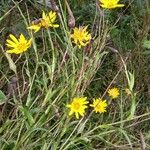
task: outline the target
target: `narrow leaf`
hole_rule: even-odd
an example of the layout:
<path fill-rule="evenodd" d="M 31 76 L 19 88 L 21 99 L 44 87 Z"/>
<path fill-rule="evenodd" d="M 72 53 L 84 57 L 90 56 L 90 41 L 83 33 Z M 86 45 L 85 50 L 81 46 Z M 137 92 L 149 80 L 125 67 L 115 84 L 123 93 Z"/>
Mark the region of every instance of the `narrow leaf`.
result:
<path fill-rule="evenodd" d="M 19 106 L 20 110 L 25 118 L 25 120 L 26 118 L 28 122 L 31 127 L 35 122 L 32 116 L 27 107 L 20 106 L 20 108 Z"/>
<path fill-rule="evenodd" d="M 5 103 L 7 98 L 5 94 L 0 90 L 0 105 L 4 104 Z"/>

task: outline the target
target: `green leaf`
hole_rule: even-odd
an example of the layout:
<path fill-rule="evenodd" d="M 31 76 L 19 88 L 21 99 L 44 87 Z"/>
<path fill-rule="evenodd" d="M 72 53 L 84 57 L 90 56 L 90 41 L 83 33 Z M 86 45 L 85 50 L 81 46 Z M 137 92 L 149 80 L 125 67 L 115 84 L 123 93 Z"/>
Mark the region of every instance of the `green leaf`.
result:
<path fill-rule="evenodd" d="M 129 79 L 130 79 L 129 88 L 132 92 L 134 85 L 135 82 L 134 73 L 132 73 L 128 71 Z"/>
<path fill-rule="evenodd" d="M 35 122 L 28 108 L 26 107 L 20 106 L 20 108 L 19 106 L 20 110 L 25 118 L 25 120 L 26 118 L 28 122 L 31 127 Z"/>
<path fill-rule="evenodd" d="M 0 90 L 0 105 L 4 104 L 5 103 L 7 98 L 5 94 Z"/>

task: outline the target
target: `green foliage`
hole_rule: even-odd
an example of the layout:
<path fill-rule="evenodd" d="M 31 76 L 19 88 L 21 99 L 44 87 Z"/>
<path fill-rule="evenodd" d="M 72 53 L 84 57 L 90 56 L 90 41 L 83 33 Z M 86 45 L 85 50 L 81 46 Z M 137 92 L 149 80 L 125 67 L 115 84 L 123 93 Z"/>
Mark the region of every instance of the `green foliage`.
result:
<path fill-rule="evenodd" d="M 0 105 L 4 104 L 6 102 L 6 98 L 7 99 L 5 94 L 0 90 Z"/>
<path fill-rule="evenodd" d="M 38 33 L 34 33 L 25 29 L 32 21 L 41 17 L 41 10 L 49 11 L 51 9 L 47 0 L 39 1 L 31 0 L 23 1 L 18 4 L 18 1 L 8 1 L 2 0 L 0 7 L 0 33 L 2 33 L 0 40 L 1 47 L 0 50 L 0 129 L 0 149 L 30 150 L 64 150 L 81 149 L 85 150 L 98 149 L 138 149 L 143 145 L 139 141 L 143 141 L 147 149 L 150 149 L 150 139 L 149 132 L 150 114 L 149 93 L 150 89 L 149 84 L 149 55 L 143 55 L 143 48 L 145 54 L 149 51 L 150 41 L 144 39 L 149 39 L 148 24 L 150 19 L 148 14 L 149 10 L 149 1 L 136 0 L 130 3 L 132 1 L 121 1 L 121 3 L 125 3 L 125 7 L 108 10 L 97 6 L 96 1 L 86 0 L 67 0 L 76 22 L 76 26 L 88 25 L 88 30 L 92 35 L 91 46 L 79 49 L 71 40 L 70 35 L 72 32 L 68 25 L 69 13 L 65 1 L 58 0 L 56 3 L 59 8 L 59 12 L 57 12 L 57 21 L 60 25 L 60 28 L 53 29 L 53 28 L 46 29 L 42 28 Z M 88 107 L 84 118 L 77 120 L 72 116 L 68 115 L 69 111 L 66 105 L 71 102 L 74 97 L 79 97 L 84 96 L 88 97 L 89 104 L 91 104 L 93 98 L 99 98 L 106 99 L 108 104 L 107 112 L 103 114 L 93 112 L 92 107 Z M 31 47 L 27 52 L 20 55 L 10 54 L 5 53 L 6 49 L 5 43 L 9 33 L 15 34 L 16 36 L 22 33 L 27 37 L 32 37 L 33 42 Z M 118 87 L 120 92 L 119 97 L 114 100 L 109 97 L 107 92 L 110 87 Z M 12 77 L 18 78 L 15 84 L 11 81 Z M 125 89 L 130 90 L 127 94 Z M 11 84 L 11 93 L 9 89 Z M 146 53 L 145 49 L 149 49 Z M 11 18 L 11 13 L 14 14 Z M 13 11 L 10 11 L 12 7 Z"/>

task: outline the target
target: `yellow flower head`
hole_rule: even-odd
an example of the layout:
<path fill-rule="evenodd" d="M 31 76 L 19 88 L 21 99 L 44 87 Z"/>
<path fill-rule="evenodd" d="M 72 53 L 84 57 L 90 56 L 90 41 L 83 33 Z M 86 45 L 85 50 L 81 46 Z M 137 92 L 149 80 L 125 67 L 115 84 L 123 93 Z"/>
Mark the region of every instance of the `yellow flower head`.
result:
<path fill-rule="evenodd" d="M 11 34 L 9 35 L 10 39 L 7 39 L 6 42 L 7 47 L 11 48 L 5 52 L 10 53 L 12 53 L 19 54 L 24 52 L 28 50 L 27 49 L 31 46 L 31 41 L 33 40 L 29 39 L 31 40 L 26 40 L 24 36 L 24 35 L 21 34 L 19 38 L 18 39 L 13 35 Z"/>
<path fill-rule="evenodd" d="M 54 24 L 54 23 L 56 19 L 56 12 L 54 12 L 50 11 L 47 15 L 43 10 L 42 16 L 43 17 L 39 19 L 37 23 L 33 22 L 32 25 L 27 28 L 30 29 L 34 30 L 34 32 L 35 32 L 39 31 L 42 27 L 45 28 L 52 27 L 56 28 L 60 26 L 58 24 Z"/>
<path fill-rule="evenodd" d="M 111 9 L 118 7 L 122 7 L 125 5 L 123 4 L 118 4 L 119 0 L 99 0 L 101 4 L 100 3 L 101 7 Z"/>
<path fill-rule="evenodd" d="M 109 89 L 108 92 L 109 96 L 113 99 L 117 98 L 119 95 L 119 89 L 117 88 L 111 88 L 113 89 Z"/>
<path fill-rule="evenodd" d="M 89 42 L 91 38 L 91 36 L 87 31 L 87 26 L 85 27 L 79 27 L 78 29 L 76 26 L 73 30 L 73 32 L 75 33 L 71 34 L 71 38 L 75 41 L 73 41 L 80 49 L 83 45 L 83 47 L 87 45 Z"/>
<path fill-rule="evenodd" d="M 86 103 L 87 104 L 88 104 L 87 97 L 83 97 L 79 98 L 74 98 L 72 101 L 72 103 L 67 105 L 67 107 L 71 109 L 69 113 L 69 116 L 73 114 L 74 112 L 76 117 L 78 120 L 79 118 L 79 114 L 82 116 L 84 116 L 85 112 L 85 110 L 87 107 Z"/>
<path fill-rule="evenodd" d="M 95 112 L 97 113 L 100 112 L 98 113 L 102 113 L 106 112 L 106 109 L 107 105 L 106 100 L 103 100 L 99 98 L 97 99 L 93 99 L 93 104 L 89 105 L 92 107 L 93 107 Z"/>

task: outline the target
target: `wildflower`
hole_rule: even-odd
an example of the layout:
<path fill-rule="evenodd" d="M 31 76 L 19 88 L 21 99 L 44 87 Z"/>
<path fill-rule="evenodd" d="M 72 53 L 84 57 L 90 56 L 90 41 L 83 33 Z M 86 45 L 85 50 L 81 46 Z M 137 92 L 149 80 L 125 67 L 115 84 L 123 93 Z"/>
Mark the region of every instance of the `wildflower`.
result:
<path fill-rule="evenodd" d="M 93 99 L 93 104 L 89 105 L 92 107 L 93 107 L 95 112 L 98 113 L 96 112 L 102 113 L 106 112 L 106 109 L 107 105 L 106 100 L 103 100 L 99 98 L 97 99 Z"/>
<path fill-rule="evenodd" d="M 31 46 L 31 41 L 33 40 L 29 39 L 31 40 L 26 40 L 23 34 L 20 35 L 18 39 L 13 35 L 11 34 L 8 36 L 11 38 L 6 40 L 7 44 L 6 42 L 7 47 L 11 48 L 5 52 L 10 53 L 12 53 L 19 54 L 24 52 L 28 50 L 27 49 Z"/>
<path fill-rule="evenodd" d="M 99 0 L 101 4 L 100 3 L 101 7 L 111 9 L 118 7 L 122 7 L 125 5 L 123 4 L 118 4 L 119 0 Z"/>
<path fill-rule="evenodd" d="M 28 29 L 36 30 L 33 32 L 38 32 L 42 27 L 45 28 L 52 27 L 56 28 L 60 26 L 58 24 L 54 24 L 54 23 L 56 19 L 56 12 L 54 12 L 50 11 L 47 15 L 43 10 L 42 16 L 43 17 L 37 20 L 39 21 L 35 23 L 34 21 L 31 26 L 28 27 Z"/>
<path fill-rule="evenodd" d="M 86 30 L 87 30 L 87 26 L 85 27 L 81 27 L 77 28 L 76 26 L 73 30 L 74 32 L 75 33 L 71 34 L 71 38 L 75 41 L 72 41 L 80 48 L 83 46 L 85 46 L 90 42 L 91 36 Z"/>
<path fill-rule="evenodd" d="M 113 89 L 109 89 L 108 92 L 109 96 L 113 99 L 117 98 L 119 96 L 119 92 L 118 88 L 111 88 Z"/>
<path fill-rule="evenodd" d="M 79 118 L 79 114 L 82 116 L 84 116 L 85 112 L 86 107 L 87 108 L 86 104 L 88 104 L 87 97 L 83 97 L 79 98 L 74 98 L 71 104 L 68 104 L 67 107 L 71 109 L 69 113 L 69 116 L 73 114 L 74 112 L 76 117 L 78 120 Z"/>

